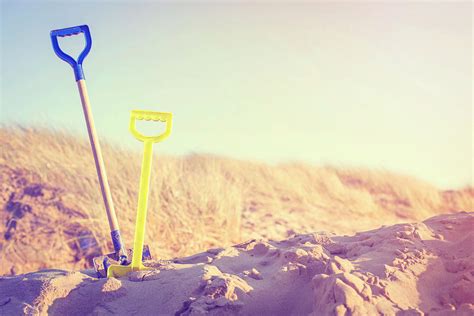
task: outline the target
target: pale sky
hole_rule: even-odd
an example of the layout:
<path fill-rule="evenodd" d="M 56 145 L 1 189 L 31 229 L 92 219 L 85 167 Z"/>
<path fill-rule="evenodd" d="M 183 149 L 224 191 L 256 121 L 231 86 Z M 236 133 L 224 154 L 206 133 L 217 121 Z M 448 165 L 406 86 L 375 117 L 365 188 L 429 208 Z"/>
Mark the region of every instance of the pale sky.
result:
<path fill-rule="evenodd" d="M 310 4 L 236 3 L 232 4 L 133 2 L 88 1 L 84 2 L 2 1 L 1 18 L 1 123 L 17 122 L 28 125 L 68 128 L 82 137 L 87 135 L 78 94 L 71 67 L 54 55 L 49 38 L 49 30 L 83 24 L 89 24 L 94 46 L 83 64 L 97 128 L 101 139 L 139 150 L 141 146 L 128 132 L 129 111 L 134 108 L 174 112 L 174 129 L 170 138 L 156 147 L 154 152 L 180 155 L 196 152 L 269 162 L 302 161 L 317 165 L 326 164 L 382 168 L 415 176 L 443 188 L 457 188 L 473 182 L 472 123 L 474 119 L 472 109 L 472 6 L 471 2 L 367 2 L 349 3 L 321 2 Z M 80 36 L 60 41 L 64 48 L 77 51 L 83 40 Z"/>

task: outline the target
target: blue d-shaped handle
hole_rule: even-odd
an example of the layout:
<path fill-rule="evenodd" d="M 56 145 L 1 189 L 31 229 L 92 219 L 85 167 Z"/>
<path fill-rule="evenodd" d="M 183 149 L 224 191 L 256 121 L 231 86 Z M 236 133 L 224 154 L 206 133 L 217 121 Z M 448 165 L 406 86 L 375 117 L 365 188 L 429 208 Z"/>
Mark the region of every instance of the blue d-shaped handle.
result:
<path fill-rule="evenodd" d="M 82 66 L 83 61 L 88 54 L 90 50 L 92 45 L 92 41 L 88 25 L 82 25 L 78 26 L 55 30 L 51 31 L 50 35 L 54 51 L 58 57 L 70 64 L 74 71 L 76 81 L 84 79 L 84 75 L 83 71 Z M 86 45 L 84 49 L 80 54 L 77 61 L 69 55 L 63 52 L 60 47 L 58 41 L 58 36 L 63 37 L 75 35 L 79 34 L 84 33 Z"/>

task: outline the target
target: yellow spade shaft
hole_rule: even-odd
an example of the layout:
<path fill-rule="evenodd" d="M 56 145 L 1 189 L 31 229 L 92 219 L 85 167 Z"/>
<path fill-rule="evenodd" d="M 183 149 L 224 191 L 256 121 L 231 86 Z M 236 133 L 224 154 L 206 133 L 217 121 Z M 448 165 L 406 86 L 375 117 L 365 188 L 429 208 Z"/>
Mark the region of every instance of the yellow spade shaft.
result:
<path fill-rule="evenodd" d="M 132 270 L 139 270 L 142 260 L 143 249 L 145 232 L 145 228 L 147 212 L 148 196 L 150 180 L 153 151 L 153 142 L 145 139 L 144 144 L 144 151 L 141 169 L 141 174 L 139 190 L 138 207 L 136 222 L 132 263 L 131 266 Z"/>

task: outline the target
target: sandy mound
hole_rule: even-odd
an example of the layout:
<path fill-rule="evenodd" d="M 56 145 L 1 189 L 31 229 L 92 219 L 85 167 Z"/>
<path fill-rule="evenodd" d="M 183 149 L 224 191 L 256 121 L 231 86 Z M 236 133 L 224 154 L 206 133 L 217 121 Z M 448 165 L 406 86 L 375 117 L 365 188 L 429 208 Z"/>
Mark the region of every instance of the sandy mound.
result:
<path fill-rule="evenodd" d="M 298 235 L 283 241 L 252 240 L 229 248 L 212 249 L 189 257 L 177 259 L 166 265 L 153 264 L 154 270 L 130 273 L 127 279 L 94 279 L 92 271 L 70 272 L 59 270 L 48 270 L 11 277 L 0 277 L 0 315 L 28 314 L 75 315 L 93 314 L 188 315 L 210 314 L 215 315 L 233 314 L 254 315 L 345 315 L 350 314 L 419 315 L 474 314 L 474 213 L 458 213 L 435 217 L 418 224 L 399 224 L 347 236 L 340 236 L 324 233 Z"/>

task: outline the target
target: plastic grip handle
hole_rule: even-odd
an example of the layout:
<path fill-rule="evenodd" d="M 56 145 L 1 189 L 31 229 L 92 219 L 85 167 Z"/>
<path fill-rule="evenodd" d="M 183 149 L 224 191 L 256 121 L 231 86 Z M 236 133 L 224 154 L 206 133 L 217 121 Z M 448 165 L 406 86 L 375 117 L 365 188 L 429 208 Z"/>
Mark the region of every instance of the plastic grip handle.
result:
<path fill-rule="evenodd" d="M 63 60 L 70 64 L 74 71 L 76 81 L 84 79 L 84 75 L 82 67 L 82 64 L 85 58 L 91 50 L 92 41 L 88 25 L 83 25 L 56 30 L 52 30 L 50 33 L 53 49 L 58 57 Z M 62 37 L 76 35 L 82 33 L 84 34 L 86 45 L 84 49 L 80 54 L 77 61 L 69 55 L 63 52 L 60 47 L 58 41 L 57 37 Z"/>
<path fill-rule="evenodd" d="M 132 110 L 131 113 L 129 129 L 133 136 L 137 139 L 144 142 L 146 141 L 150 141 L 154 143 L 159 142 L 165 139 L 170 135 L 172 126 L 172 113 L 166 112 L 143 111 L 141 110 Z M 155 136 L 146 136 L 140 133 L 136 129 L 136 120 L 157 121 L 166 122 L 166 127 L 165 132 L 159 135 Z"/>
<path fill-rule="evenodd" d="M 72 27 L 61 29 L 51 31 L 51 35 L 62 37 L 67 36 L 76 35 L 83 32 L 83 26 L 74 26 L 76 27 Z"/>

